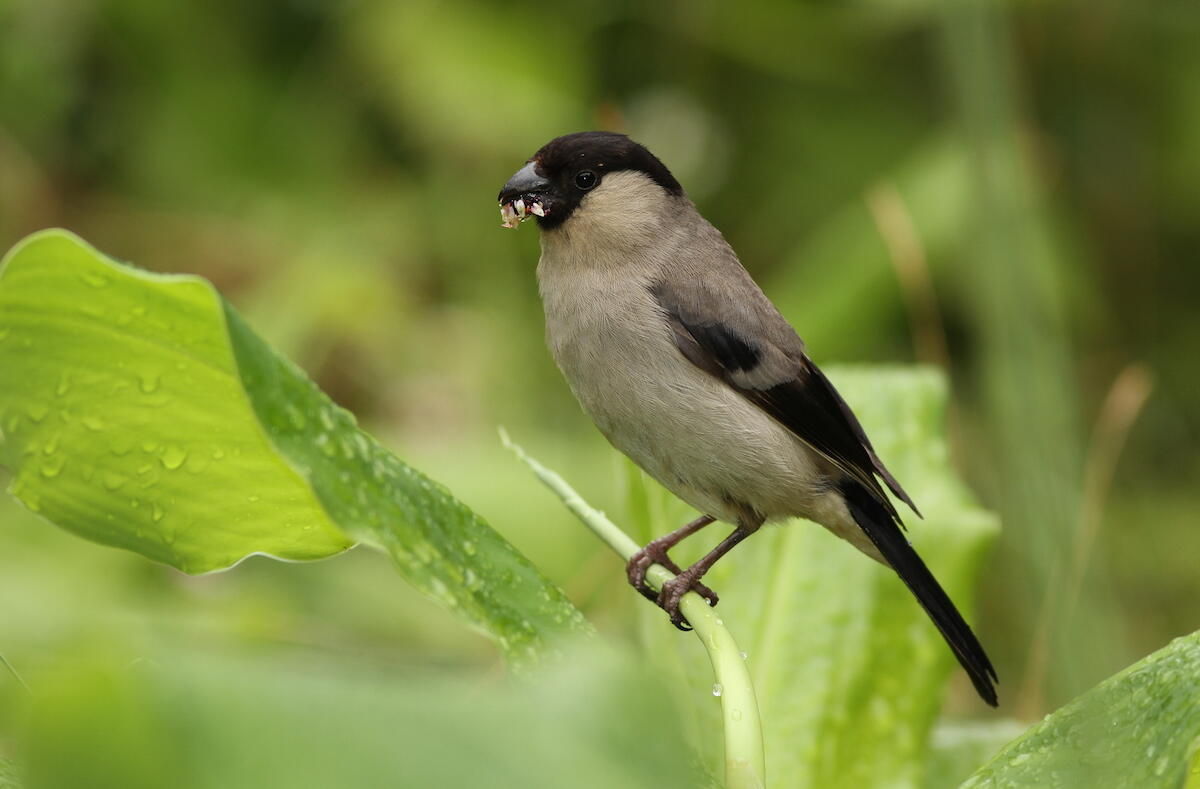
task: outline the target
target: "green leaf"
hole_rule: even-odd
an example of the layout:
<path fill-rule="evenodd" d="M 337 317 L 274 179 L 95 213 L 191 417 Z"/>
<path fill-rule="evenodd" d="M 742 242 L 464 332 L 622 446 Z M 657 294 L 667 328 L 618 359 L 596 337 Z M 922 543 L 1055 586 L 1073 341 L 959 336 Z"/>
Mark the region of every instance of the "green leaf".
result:
<path fill-rule="evenodd" d="M 523 556 L 449 492 L 389 454 L 301 373 L 252 333 L 209 283 L 197 277 L 155 275 L 113 262 L 65 231 L 47 231 L 30 237 L 13 249 L 0 268 L 0 425 L 4 436 L 0 459 L 14 474 L 9 492 L 49 521 L 94 541 L 131 550 L 193 574 L 224 568 L 255 552 L 293 561 L 332 556 L 359 541 L 387 550 L 406 579 L 496 639 L 511 658 L 531 657 L 557 633 L 588 629 L 579 612 Z"/>
<path fill-rule="evenodd" d="M 1200 741 L 1200 632 L 1179 639 L 1105 681 L 1044 719 L 1010 744 L 961 786 L 965 789 L 997 789 L 1118 786 L 1145 789 L 1176 789 L 1192 778 L 1190 765 Z"/>
<path fill-rule="evenodd" d="M 762 713 L 768 780 L 775 785 L 794 787 L 920 787 L 930 734 L 950 672 L 960 670 L 940 635 L 895 574 L 813 524 L 799 521 L 780 527 L 766 527 L 716 566 L 706 581 L 722 596 L 718 610 L 745 649 Z M 924 511 L 925 519 L 907 518 L 910 539 L 969 620 L 973 585 L 984 550 L 998 532 L 995 518 L 978 508 L 950 468 L 943 433 L 946 387 L 941 375 L 927 369 L 831 369 L 830 375 L 862 421 L 878 452 Z M 701 691 L 708 668 L 697 646 L 676 635 L 659 611 L 643 605 L 647 638 L 667 657 L 692 710 L 688 723 L 703 754 L 720 753 L 714 739 L 721 732 L 716 701 Z M 682 524 L 689 513 L 677 511 L 673 521 L 653 524 L 658 533 Z M 709 534 L 689 549 L 696 552 L 725 535 Z"/>
<path fill-rule="evenodd" d="M 399 675 L 380 672 L 377 666 L 309 657 L 216 655 L 194 650 L 157 652 L 133 665 L 111 658 L 78 662 L 48 678 L 31 705 L 29 723 L 14 754 L 32 785 L 43 789 L 89 787 L 208 789 L 370 787 L 528 787 L 532 789 L 647 789 L 702 786 L 660 687 L 634 656 L 586 651 L 540 675 L 538 683 L 495 683 L 477 674 L 412 668 Z"/>

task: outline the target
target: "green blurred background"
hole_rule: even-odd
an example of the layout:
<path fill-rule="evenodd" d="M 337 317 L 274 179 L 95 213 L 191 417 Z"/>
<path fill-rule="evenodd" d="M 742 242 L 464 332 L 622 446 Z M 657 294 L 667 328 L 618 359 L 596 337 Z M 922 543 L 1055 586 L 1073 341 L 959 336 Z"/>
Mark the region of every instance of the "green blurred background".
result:
<path fill-rule="evenodd" d="M 624 130 L 659 154 L 807 341 L 817 362 L 919 362 L 944 366 L 954 386 L 951 432 L 957 466 L 1006 527 L 984 574 L 977 625 L 999 668 L 1006 713 L 1032 720 L 1175 636 L 1200 628 L 1200 468 L 1193 448 L 1200 437 L 1200 266 L 1200 6 L 1181 0 L 1145 4 L 1100 2 L 592 2 L 508 5 L 467 0 L 206 2 L 0 0 L 0 250 L 40 227 L 67 226 L 112 256 L 161 271 L 198 273 L 212 280 L 259 330 L 404 458 L 449 486 L 536 562 L 610 635 L 630 634 L 634 598 L 614 560 L 498 445 L 500 423 L 604 510 L 623 511 L 622 464 L 579 411 L 545 351 L 534 274 L 537 231 L 501 232 L 494 194 L 547 138 L 588 127 Z M 194 579 L 56 531 L 5 499 L 0 504 L 0 650 L 21 673 L 35 673 L 81 644 L 225 645 L 239 653 L 317 655 L 385 666 L 499 665 L 491 646 L 403 585 L 384 559 L 362 552 L 306 566 L 251 559 L 232 572 Z M 959 711 L 979 712 L 960 676 L 951 702 Z"/>

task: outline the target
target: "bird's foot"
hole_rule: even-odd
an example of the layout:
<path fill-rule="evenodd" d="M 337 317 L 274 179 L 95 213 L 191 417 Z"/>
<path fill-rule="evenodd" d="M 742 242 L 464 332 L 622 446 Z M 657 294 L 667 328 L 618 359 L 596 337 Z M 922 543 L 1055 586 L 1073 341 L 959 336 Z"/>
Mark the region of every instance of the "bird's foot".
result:
<path fill-rule="evenodd" d="M 661 595 L 653 590 L 646 582 L 646 572 L 652 564 L 659 564 L 679 576 L 684 574 L 680 567 L 668 557 L 666 547 L 654 540 L 631 557 L 626 567 L 628 582 L 647 599 L 661 606 Z M 711 589 L 697 581 L 683 588 L 678 597 L 690 589 L 701 595 L 711 606 L 715 606 L 720 599 Z M 676 621 L 673 614 L 672 622 Z"/>
<path fill-rule="evenodd" d="M 699 582 L 699 575 L 690 569 L 680 573 L 673 579 L 664 584 L 655 601 L 657 605 L 667 612 L 673 625 L 681 631 L 688 631 L 693 629 L 680 610 L 680 606 L 683 596 L 690 591 L 695 591 L 707 600 L 710 606 L 716 605 L 717 597 L 708 588 Z"/>

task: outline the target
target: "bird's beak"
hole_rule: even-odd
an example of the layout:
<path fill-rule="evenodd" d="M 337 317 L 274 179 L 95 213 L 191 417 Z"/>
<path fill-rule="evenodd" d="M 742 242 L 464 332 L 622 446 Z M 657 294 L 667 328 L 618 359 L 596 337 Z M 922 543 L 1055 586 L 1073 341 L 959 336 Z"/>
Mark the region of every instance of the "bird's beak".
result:
<path fill-rule="evenodd" d="M 521 222 L 532 216 L 544 217 L 552 211 L 554 206 L 551 183 L 537 172 L 535 162 L 531 161 L 513 175 L 500 191 L 498 198 L 504 228 L 515 228 Z"/>

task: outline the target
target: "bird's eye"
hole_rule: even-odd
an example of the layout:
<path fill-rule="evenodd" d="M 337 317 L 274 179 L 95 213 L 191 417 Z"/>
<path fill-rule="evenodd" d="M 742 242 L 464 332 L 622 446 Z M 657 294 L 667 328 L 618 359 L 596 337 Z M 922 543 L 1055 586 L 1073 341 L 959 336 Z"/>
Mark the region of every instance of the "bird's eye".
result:
<path fill-rule="evenodd" d="M 580 190 L 587 191 L 594 187 L 599 180 L 593 171 L 585 170 L 578 173 L 575 177 L 575 184 Z"/>

